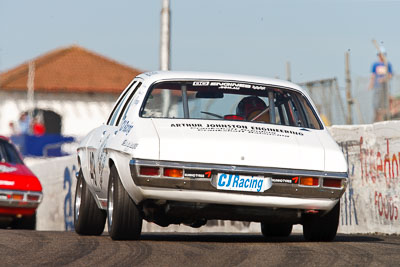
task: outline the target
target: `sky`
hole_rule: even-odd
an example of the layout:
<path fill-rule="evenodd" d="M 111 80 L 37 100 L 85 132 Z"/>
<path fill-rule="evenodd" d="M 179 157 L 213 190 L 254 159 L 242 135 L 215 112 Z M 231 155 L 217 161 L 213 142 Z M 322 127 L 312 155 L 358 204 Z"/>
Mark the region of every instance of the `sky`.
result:
<path fill-rule="evenodd" d="M 395 72 L 400 72 L 400 0 L 318 0 L 263 0 L 249 0 L 245 1 L 231 0 L 171 0 L 171 70 L 205 71 L 257 75 L 260 76 L 286 78 L 286 62 L 290 62 L 292 81 L 299 82 L 338 77 L 340 85 L 344 85 L 344 52 L 349 51 L 352 76 L 369 76 L 372 62 L 376 59 L 376 50 L 372 43 L 372 39 L 382 42 Z M 130 66 L 146 71 L 159 70 L 159 45 L 161 0 L 120 0 L 116 1 L 94 0 L 79 1 L 29 0 L 0 0 L 0 72 L 7 70 L 54 49 L 76 44 Z"/>

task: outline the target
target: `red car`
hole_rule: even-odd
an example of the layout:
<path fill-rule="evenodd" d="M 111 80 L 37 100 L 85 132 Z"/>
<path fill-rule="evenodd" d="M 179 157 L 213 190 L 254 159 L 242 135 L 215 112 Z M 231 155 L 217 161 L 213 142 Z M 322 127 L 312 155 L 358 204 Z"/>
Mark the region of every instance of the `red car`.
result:
<path fill-rule="evenodd" d="M 42 199 L 42 187 L 40 182 L 36 176 L 32 173 L 24 163 L 18 151 L 8 138 L 0 136 L 0 228 L 6 228 L 8 227 L 22 229 L 29 229 L 34 230 L 36 226 L 36 211 Z"/>

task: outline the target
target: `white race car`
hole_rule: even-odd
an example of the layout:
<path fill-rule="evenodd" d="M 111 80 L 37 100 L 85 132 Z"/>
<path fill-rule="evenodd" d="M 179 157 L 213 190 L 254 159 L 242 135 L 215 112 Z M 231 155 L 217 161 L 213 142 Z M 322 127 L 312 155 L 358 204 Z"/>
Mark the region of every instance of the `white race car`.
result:
<path fill-rule="evenodd" d="M 141 233 L 143 219 L 164 226 L 180 223 L 194 227 L 205 225 L 207 220 L 216 219 L 261 222 L 261 231 L 264 236 L 289 236 L 294 224 L 302 224 L 305 239 L 312 241 L 331 241 L 336 235 L 339 220 L 340 206 L 339 200 L 346 188 L 348 178 L 346 161 L 340 149 L 328 132 L 306 92 L 296 85 L 286 81 L 257 77 L 210 73 L 182 72 L 150 72 L 135 77 L 118 99 L 106 123 L 90 132 L 81 143 L 78 149 L 79 170 L 75 200 L 74 217 L 76 233 L 84 235 L 101 235 L 108 217 L 108 232 L 113 240 L 138 239 Z"/>

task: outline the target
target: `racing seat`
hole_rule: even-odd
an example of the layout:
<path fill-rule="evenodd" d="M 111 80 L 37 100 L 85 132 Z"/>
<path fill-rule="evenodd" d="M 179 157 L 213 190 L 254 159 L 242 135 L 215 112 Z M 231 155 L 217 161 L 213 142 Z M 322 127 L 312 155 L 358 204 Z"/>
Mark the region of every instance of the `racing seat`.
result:
<path fill-rule="evenodd" d="M 270 122 L 269 115 L 269 111 L 267 106 L 264 101 L 260 98 L 256 96 L 247 96 L 249 97 L 244 97 L 238 104 L 236 110 L 236 112 L 237 116 L 241 116 L 241 117 L 245 118 L 246 121 L 251 121 L 253 120 L 259 122 L 264 122 L 268 123 Z"/>
<path fill-rule="evenodd" d="M 253 121 L 260 122 L 270 123 L 270 117 L 269 110 L 263 113 L 262 115 L 258 116 L 264 109 L 258 109 L 249 113 L 246 119 L 248 121 L 252 121 L 256 116 L 257 118 Z"/>

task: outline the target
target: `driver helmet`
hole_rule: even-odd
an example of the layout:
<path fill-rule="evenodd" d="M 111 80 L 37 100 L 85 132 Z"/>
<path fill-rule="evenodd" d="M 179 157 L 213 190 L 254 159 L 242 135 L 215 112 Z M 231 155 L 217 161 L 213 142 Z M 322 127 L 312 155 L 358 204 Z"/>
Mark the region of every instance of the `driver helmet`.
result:
<path fill-rule="evenodd" d="M 264 101 L 260 98 L 256 96 L 250 96 L 243 98 L 238 104 L 238 105 L 236 109 L 236 114 L 241 117 L 246 118 L 253 112 L 257 110 L 263 110 L 267 108 L 267 107 Z"/>

